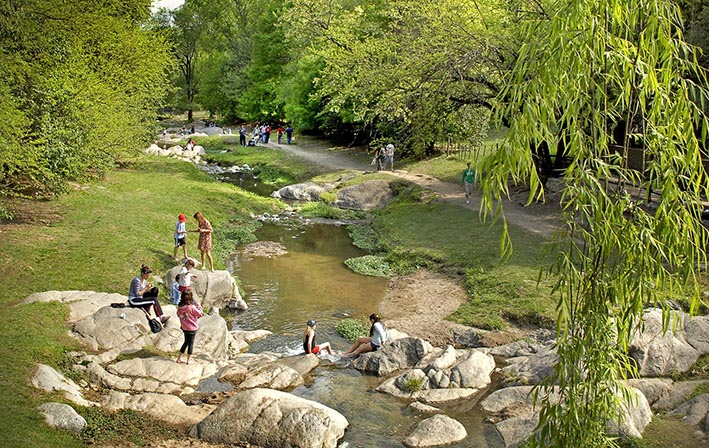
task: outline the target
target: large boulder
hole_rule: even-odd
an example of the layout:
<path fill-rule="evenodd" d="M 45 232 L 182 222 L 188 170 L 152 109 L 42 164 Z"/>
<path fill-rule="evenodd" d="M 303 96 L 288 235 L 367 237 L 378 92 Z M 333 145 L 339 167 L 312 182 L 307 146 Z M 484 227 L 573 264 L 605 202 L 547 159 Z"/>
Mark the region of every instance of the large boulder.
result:
<path fill-rule="evenodd" d="M 192 435 L 209 442 L 229 445 L 243 443 L 272 448 L 335 448 L 338 442 L 343 436 L 348 423 L 344 416 L 324 405 L 283 392 L 266 389 L 250 389 L 237 393 L 225 401 L 210 415 L 192 429 Z"/>
<path fill-rule="evenodd" d="M 705 393 L 694 398 L 685 403 L 672 412 L 671 414 L 682 416 L 682 421 L 690 425 L 702 426 L 709 415 L 709 394 Z"/>
<path fill-rule="evenodd" d="M 20 302 L 24 304 L 36 302 L 46 302 L 55 301 L 67 304 L 70 311 L 68 319 L 68 323 L 74 323 L 91 315 L 101 308 L 108 306 L 112 303 L 127 303 L 127 297 L 120 294 L 89 291 L 73 291 L 47 291 L 32 294 Z"/>
<path fill-rule="evenodd" d="M 421 339 L 406 337 L 389 342 L 383 346 L 377 351 L 362 354 L 352 362 L 352 367 L 358 370 L 382 376 L 388 375 L 399 370 L 409 369 L 413 367 L 434 348 L 426 341 Z"/>
<path fill-rule="evenodd" d="M 420 422 L 409 436 L 404 440 L 404 445 L 408 447 L 432 447 L 452 444 L 464 440 L 467 436 L 467 432 L 461 423 L 445 415 L 435 415 Z"/>
<path fill-rule="evenodd" d="M 322 193 L 328 191 L 326 188 L 318 184 L 311 182 L 302 183 L 286 186 L 272 193 L 271 196 L 275 198 L 305 201 L 317 201 Z"/>
<path fill-rule="evenodd" d="M 77 433 L 81 432 L 85 427 L 87 423 L 85 419 L 80 415 L 69 405 L 61 403 L 44 403 L 38 407 L 38 408 L 45 418 L 46 423 L 51 427 L 66 430 Z"/>
<path fill-rule="evenodd" d="M 549 346 L 540 347 L 538 351 L 527 355 L 507 359 L 508 365 L 502 369 L 509 381 L 521 383 L 522 385 L 531 384 L 537 384 L 553 372 L 553 368 L 557 360 L 557 355 Z"/>
<path fill-rule="evenodd" d="M 242 298 L 239 292 L 234 279 L 228 271 L 222 270 L 212 271 L 192 269 L 192 289 L 198 302 L 202 305 L 205 310 L 215 307 L 223 308 L 233 299 L 237 300 Z M 182 266 L 178 265 L 169 270 L 166 276 L 166 281 L 168 285 L 172 285 L 177 274 L 181 272 Z"/>
<path fill-rule="evenodd" d="M 248 368 L 241 364 L 233 364 L 221 373 L 219 380 L 229 382 L 240 389 L 264 388 L 280 390 L 291 390 L 304 383 L 306 375 L 320 364 L 317 355 L 309 354 L 304 356 L 295 356 L 274 360 L 266 358 L 252 362 Z"/>
<path fill-rule="evenodd" d="M 83 396 L 82 389 L 75 383 L 51 367 L 43 364 L 38 364 L 31 376 L 31 384 L 37 388 L 49 392 L 60 391 L 64 392 L 64 396 L 72 402 L 81 406 L 91 406 L 97 404 L 86 400 Z"/>
<path fill-rule="evenodd" d="M 132 395 L 124 392 L 111 391 L 102 398 L 102 405 L 106 410 L 115 411 L 126 409 L 142 412 L 156 419 L 170 424 L 182 426 L 191 426 L 200 422 L 216 408 L 212 405 L 204 404 L 189 406 L 176 396 L 167 394 L 147 393 Z"/>
<path fill-rule="evenodd" d="M 337 192 L 337 200 L 332 204 L 339 208 L 344 209 L 367 211 L 377 209 L 381 209 L 387 206 L 393 198 L 393 193 L 387 181 L 381 180 L 374 180 L 343 188 Z"/>
<path fill-rule="evenodd" d="M 674 374 L 686 372 L 696 361 L 701 353 L 685 340 L 682 324 L 686 316 L 685 314 L 672 311 L 670 315 L 670 328 L 665 332 L 663 328 L 662 309 L 649 309 L 644 312 L 644 325 L 641 332 L 636 332 L 633 338 L 630 349 L 630 355 L 637 362 L 639 374 L 645 377 L 665 377 Z"/>
<path fill-rule="evenodd" d="M 148 358 L 134 358 L 120 361 L 116 363 L 109 365 L 106 370 L 112 374 L 124 377 L 143 378 L 155 380 L 159 382 L 163 382 L 193 386 L 197 386 L 201 380 L 213 376 L 217 371 L 217 366 L 213 363 L 208 363 L 198 362 L 193 358 L 191 364 L 178 364 L 172 360 L 160 357 L 152 357 Z"/>

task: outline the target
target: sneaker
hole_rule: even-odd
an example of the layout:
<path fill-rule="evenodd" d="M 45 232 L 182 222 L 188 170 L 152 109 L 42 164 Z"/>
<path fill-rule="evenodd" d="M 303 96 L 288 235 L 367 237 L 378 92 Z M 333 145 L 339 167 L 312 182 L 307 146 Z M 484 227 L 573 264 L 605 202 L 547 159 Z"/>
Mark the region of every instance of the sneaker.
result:
<path fill-rule="evenodd" d="M 469 204 L 470 202 L 467 198 L 466 200 L 466 204 Z"/>
<path fill-rule="evenodd" d="M 162 316 L 161 318 L 161 322 L 164 326 L 167 323 L 171 316 Z"/>

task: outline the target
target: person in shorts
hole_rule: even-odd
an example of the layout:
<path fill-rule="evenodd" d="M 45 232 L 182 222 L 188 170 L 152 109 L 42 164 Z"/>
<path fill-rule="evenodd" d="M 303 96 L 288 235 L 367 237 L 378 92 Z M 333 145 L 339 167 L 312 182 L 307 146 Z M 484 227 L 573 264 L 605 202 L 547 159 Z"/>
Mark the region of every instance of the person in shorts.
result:
<path fill-rule="evenodd" d="M 351 348 L 346 352 L 342 355 L 356 357 L 365 352 L 377 351 L 388 339 L 388 333 L 385 326 L 377 314 L 371 314 L 369 318 L 371 325 L 369 333 L 369 337 L 360 337 L 356 340 Z"/>
<path fill-rule="evenodd" d="M 177 261 L 177 255 L 178 249 L 181 245 L 182 247 L 184 258 L 188 258 L 186 251 L 186 237 L 187 233 L 186 228 L 186 215 L 183 214 L 179 214 L 175 229 L 174 235 L 174 239 L 175 243 L 174 250 L 173 259 Z"/>
<path fill-rule="evenodd" d="M 328 354 L 332 355 L 332 351 L 330 343 L 326 342 L 318 345 L 315 342 L 315 329 L 317 324 L 315 320 L 311 319 L 307 321 L 306 326 L 304 333 L 303 347 L 306 354 L 319 354 L 322 350 L 326 350 Z"/>

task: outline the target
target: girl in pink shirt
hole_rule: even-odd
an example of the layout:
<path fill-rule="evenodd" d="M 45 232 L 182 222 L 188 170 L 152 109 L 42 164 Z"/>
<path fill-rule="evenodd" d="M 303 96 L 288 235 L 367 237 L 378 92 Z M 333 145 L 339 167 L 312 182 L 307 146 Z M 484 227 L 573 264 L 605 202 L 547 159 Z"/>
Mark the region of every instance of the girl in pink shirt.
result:
<path fill-rule="evenodd" d="M 193 301 L 193 292 L 190 290 L 186 290 L 182 293 L 180 302 L 178 307 L 177 314 L 180 320 L 182 330 L 184 334 L 184 342 L 180 350 L 180 354 L 175 362 L 180 363 L 182 356 L 187 349 L 187 354 L 186 364 L 189 364 L 190 358 L 193 352 L 194 339 L 198 328 L 198 319 L 203 316 L 203 311 L 201 305 Z"/>

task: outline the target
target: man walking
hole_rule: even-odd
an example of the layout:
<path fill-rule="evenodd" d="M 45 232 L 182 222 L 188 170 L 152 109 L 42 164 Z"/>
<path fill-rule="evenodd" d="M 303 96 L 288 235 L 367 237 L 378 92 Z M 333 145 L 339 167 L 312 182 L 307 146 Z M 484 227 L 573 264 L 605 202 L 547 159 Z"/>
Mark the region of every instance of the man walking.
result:
<path fill-rule="evenodd" d="M 467 162 L 467 168 L 463 172 L 461 182 L 463 185 L 465 190 L 466 204 L 470 204 L 470 197 L 472 194 L 473 188 L 476 178 L 476 170 L 471 167 L 471 162 Z"/>

